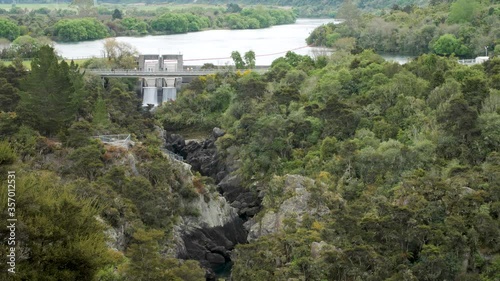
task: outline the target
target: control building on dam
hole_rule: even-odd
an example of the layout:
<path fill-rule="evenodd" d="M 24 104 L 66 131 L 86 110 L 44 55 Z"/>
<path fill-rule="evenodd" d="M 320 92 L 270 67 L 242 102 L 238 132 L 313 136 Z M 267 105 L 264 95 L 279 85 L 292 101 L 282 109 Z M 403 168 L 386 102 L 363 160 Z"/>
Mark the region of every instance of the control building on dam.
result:
<path fill-rule="evenodd" d="M 143 97 L 143 106 L 147 106 L 151 104 L 155 107 L 164 102 L 175 101 L 177 96 L 177 92 L 180 88 L 182 83 L 182 77 L 167 77 L 160 74 L 166 72 L 179 72 L 183 70 L 183 55 L 140 55 L 138 59 L 138 70 L 147 73 L 148 75 L 140 79 L 141 87 L 141 93 Z M 157 78 L 154 74 L 155 71 L 159 74 Z"/>

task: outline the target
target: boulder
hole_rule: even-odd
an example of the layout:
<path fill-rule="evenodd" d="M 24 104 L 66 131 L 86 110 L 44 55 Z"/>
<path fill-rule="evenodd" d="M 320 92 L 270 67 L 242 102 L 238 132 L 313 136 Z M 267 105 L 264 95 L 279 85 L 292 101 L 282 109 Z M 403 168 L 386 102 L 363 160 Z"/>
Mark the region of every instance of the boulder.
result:
<path fill-rule="evenodd" d="M 216 127 L 214 128 L 213 129 L 212 134 L 213 138 L 215 138 L 216 139 L 225 135 L 225 131 L 217 127 Z"/>

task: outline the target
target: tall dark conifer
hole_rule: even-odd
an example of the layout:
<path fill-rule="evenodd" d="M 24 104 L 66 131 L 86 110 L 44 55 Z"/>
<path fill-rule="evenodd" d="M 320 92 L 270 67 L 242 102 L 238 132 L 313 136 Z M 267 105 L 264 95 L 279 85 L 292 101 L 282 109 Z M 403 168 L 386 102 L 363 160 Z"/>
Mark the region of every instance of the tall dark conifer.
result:
<path fill-rule="evenodd" d="M 80 105 L 83 99 L 83 79 L 76 66 L 72 65 L 68 65 L 65 61 L 59 63 L 53 48 L 44 45 L 37 53 L 31 64 L 31 71 L 22 84 L 21 101 L 18 108 L 18 111 L 23 121 L 37 129 L 43 134 L 52 135 L 58 132 L 69 125 L 71 121 L 75 119 Z"/>

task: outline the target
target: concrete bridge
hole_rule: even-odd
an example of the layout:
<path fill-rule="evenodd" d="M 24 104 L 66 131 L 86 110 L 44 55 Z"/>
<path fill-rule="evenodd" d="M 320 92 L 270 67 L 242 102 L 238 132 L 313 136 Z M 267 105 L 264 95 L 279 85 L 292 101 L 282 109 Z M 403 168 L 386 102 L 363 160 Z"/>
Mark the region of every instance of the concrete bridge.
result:
<path fill-rule="evenodd" d="M 253 71 L 251 72 L 265 73 L 268 69 L 268 67 L 263 67 L 247 70 L 239 70 L 224 68 L 206 69 L 192 68 L 190 67 L 182 70 L 173 71 L 159 70 L 151 71 L 124 69 L 85 69 L 86 73 L 91 73 L 100 76 L 103 80 L 114 77 L 117 78 L 139 78 L 140 82 L 140 94 L 142 95 L 143 103 L 145 107 L 152 105 L 154 108 L 164 102 L 175 101 L 177 97 L 177 90 L 181 89 L 181 84 L 191 82 L 193 78 L 218 73 L 238 72 Z"/>
<path fill-rule="evenodd" d="M 480 64 L 490 59 L 486 56 L 479 56 L 481 57 L 477 57 L 474 59 L 468 59 L 458 60 L 458 62 L 459 64 L 471 66 L 472 65 Z"/>
<path fill-rule="evenodd" d="M 193 77 L 202 76 L 219 73 L 230 72 L 244 72 L 248 70 L 242 69 L 244 70 L 227 69 L 199 69 L 176 71 L 150 71 L 152 72 L 134 70 L 124 69 L 85 69 L 86 73 L 91 73 L 103 77 L 130 77 L 153 78 L 180 77 Z M 269 68 L 257 68 L 255 69 L 250 69 L 250 71 L 261 73 L 265 73 Z"/>

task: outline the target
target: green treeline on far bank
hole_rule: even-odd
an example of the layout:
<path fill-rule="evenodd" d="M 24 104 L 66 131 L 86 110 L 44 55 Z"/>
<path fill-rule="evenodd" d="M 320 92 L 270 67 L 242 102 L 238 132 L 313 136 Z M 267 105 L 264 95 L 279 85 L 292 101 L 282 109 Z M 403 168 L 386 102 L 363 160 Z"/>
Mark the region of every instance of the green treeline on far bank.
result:
<path fill-rule="evenodd" d="M 243 8 L 237 5 L 227 5 L 229 6 L 197 7 L 190 7 L 172 10 L 166 7 L 161 7 L 152 10 L 124 9 L 98 8 L 79 6 L 75 9 L 54 9 L 42 8 L 27 10 L 20 8 L 12 8 L 8 11 L 0 8 L 0 37 L 14 42 L 19 36 L 27 35 L 34 38 L 47 37 L 56 41 L 73 42 L 98 39 L 116 36 L 132 36 L 152 34 L 171 34 L 191 32 L 209 29 L 254 29 L 270 27 L 274 25 L 294 23 L 297 15 L 291 10 L 272 8 L 264 6 Z"/>
<path fill-rule="evenodd" d="M 500 4 L 496 1 L 459 0 L 455 1 L 432 1 L 432 5 L 422 7 L 394 5 L 391 9 L 382 11 L 379 15 L 364 13 L 353 3 L 348 2 L 340 8 L 337 17 L 346 19 L 345 24 L 341 25 L 328 24 L 317 28 L 307 39 L 308 44 L 337 48 L 372 49 L 378 52 L 419 55 L 431 52 L 441 55 L 453 55 L 466 58 L 480 56 L 485 56 L 487 51 L 500 55 Z"/>

